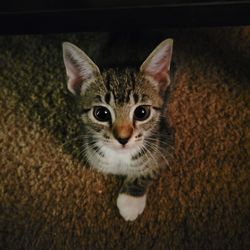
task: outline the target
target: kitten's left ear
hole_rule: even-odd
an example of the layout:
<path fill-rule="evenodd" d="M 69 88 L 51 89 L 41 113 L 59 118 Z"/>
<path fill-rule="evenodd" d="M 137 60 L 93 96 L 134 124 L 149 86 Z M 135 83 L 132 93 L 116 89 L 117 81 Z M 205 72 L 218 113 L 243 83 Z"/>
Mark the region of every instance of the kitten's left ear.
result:
<path fill-rule="evenodd" d="M 153 51 L 147 58 L 142 65 L 141 64 L 140 70 L 144 76 L 149 77 L 153 80 L 152 83 L 157 87 L 159 91 L 165 91 L 168 86 L 169 86 L 170 82 L 170 78 L 169 74 L 172 55 L 173 41 L 172 39 L 166 39 L 157 46 Z"/>
<path fill-rule="evenodd" d="M 74 45 L 68 42 L 64 42 L 63 45 L 63 55 L 64 63 L 66 68 L 66 72 L 68 77 L 68 89 L 74 94 L 80 94 L 88 87 L 90 82 L 97 77 L 100 73 L 99 69 L 97 66 L 81 49 Z"/>

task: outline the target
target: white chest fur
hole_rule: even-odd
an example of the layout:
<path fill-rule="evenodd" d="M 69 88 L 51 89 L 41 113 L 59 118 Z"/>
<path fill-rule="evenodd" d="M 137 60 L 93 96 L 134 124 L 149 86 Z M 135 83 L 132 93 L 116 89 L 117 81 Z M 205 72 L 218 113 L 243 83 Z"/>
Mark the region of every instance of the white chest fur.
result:
<path fill-rule="evenodd" d="M 118 151 L 105 147 L 102 148 L 102 152 L 104 155 L 104 157 L 96 153 L 94 153 L 90 150 L 87 151 L 87 157 L 91 165 L 98 170 L 105 173 L 109 173 L 119 175 L 137 175 L 145 167 L 145 163 L 146 162 L 142 163 L 139 161 L 132 160 L 132 155 L 136 153 L 136 150 L 120 150 Z"/>

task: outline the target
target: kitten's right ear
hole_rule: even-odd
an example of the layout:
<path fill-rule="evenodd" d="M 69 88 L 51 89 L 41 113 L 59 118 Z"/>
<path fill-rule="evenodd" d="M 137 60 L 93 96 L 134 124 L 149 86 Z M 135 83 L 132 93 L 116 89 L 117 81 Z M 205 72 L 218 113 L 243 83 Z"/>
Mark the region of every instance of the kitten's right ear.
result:
<path fill-rule="evenodd" d="M 68 42 L 64 42 L 63 45 L 63 55 L 64 63 L 66 68 L 66 72 L 68 77 L 68 81 L 67 85 L 69 90 L 74 94 L 79 94 L 83 92 L 84 86 L 88 87 L 88 83 L 90 83 L 92 79 L 96 78 L 100 73 L 99 69 L 93 61 L 80 49 L 76 46 Z"/>
<path fill-rule="evenodd" d="M 158 89 L 159 92 L 165 92 L 170 83 L 170 76 L 169 74 L 172 55 L 173 45 L 173 40 L 171 39 L 166 39 L 158 45 L 142 64 L 140 68 L 140 70 L 144 76 L 149 77 L 154 80 L 153 82 L 154 86 Z"/>

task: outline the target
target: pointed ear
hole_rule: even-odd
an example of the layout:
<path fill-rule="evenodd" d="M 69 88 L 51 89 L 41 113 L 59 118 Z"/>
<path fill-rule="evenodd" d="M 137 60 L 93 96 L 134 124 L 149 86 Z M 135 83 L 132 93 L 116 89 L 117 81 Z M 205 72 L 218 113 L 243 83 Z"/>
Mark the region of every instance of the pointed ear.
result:
<path fill-rule="evenodd" d="M 173 41 L 172 39 L 166 39 L 155 48 L 154 50 L 148 57 L 141 66 L 140 70 L 145 77 L 150 77 L 152 81 L 152 83 L 156 86 L 159 91 L 165 91 L 169 85 L 170 83 L 170 78 L 169 74 L 172 55 Z"/>
<path fill-rule="evenodd" d="M 84 91 L 82 90 L 87 88 L 84 87 L 88 87 L 88 83 L 90 83 L 92 79 L 96 78 L 100 72 L 98 68 L 92 60 L 80 49 L 76 46 L 68 42 L 64 42 L 63 45 L 63 55 L 64 63 L 66 68 L 66 72 L 68 77 L 68 81 L 67 85 L 69 90 L 74 94 L 79 94 Z"/>

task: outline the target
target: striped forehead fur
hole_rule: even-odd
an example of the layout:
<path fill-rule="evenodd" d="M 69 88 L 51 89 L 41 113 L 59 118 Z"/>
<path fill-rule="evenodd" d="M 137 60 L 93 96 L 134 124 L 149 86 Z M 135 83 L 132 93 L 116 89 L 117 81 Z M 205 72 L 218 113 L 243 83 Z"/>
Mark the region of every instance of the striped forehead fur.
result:
<path fill-rule="evenodd" d="M 114 100 L 117 104 L 129 102 L 131 93 L 135 91 L 136 79 L 136 75 L 135 71 L 128 69 L 121 70 L 115 69 L 110 69 L 103 73 L 103 75 L 104 83 L 106 87 L 107 92 L 105 96 L 105 102 L 109 102 L 111 98 L 111 94 L 113 96 Z"/>
<path fill-rule="evenodd" d="M 148 100 L 153 100 L 157 106 L 161 106 L 162 101 L 160 96 L 154 87 L 154 86 L 149 80 L 139 73 L 134 69 L 126 68 L 128 69 L 108 69 L 103 71 L 99 76 L 97 75 L 87 87 L 83 93 L 82 91 L 83 101 L 83 105 L 90 106 L 92 102 L 98 100 L 105 103 L 110 104 L 112 99 L 115 104 L 120 105 L 132 102 L 133 104 L 137 104 L 139 102 L 145 102 Z"/>

